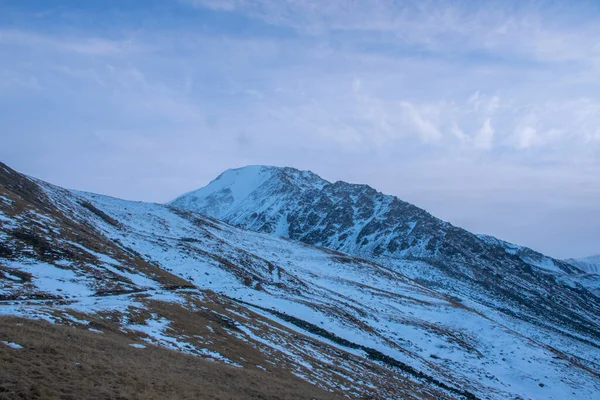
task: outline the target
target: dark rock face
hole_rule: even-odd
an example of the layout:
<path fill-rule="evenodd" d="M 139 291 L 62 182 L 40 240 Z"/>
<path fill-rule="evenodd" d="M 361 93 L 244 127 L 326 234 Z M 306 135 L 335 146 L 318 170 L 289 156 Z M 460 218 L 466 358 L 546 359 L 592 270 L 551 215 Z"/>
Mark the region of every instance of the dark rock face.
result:
<path fill-rule="evenodd" d="M 214 216 L 239 227 L 273 234 L 366 258 L 396 269 L 422 283 L 451 295 L 554 330 L 566 326 L 590 338 L 600 341 L 600 299 L 589 290 L 565 277 L 576 276 L 582 272 L 570 264 L 547 257 L 530 249 L 510 244 L 488 236 L 476 235 L 437 218 L 422 209 L 389 195 L 385 195 L 366 185 L 358 185 L 341 182 L 330 183 L 311 173 L 288 168 L 263 167 L 269 170 L 269 178 L 256 187 L 244 199 L 237 199 L 237 206 L 227 208 L 227 204 L 214 204 L 215 200 L 228 193 L 226 188 L 212 194 L 210 184 L 202 190 L 206 197 L 197 202 L 177 200 L 170 205 Z M 402 268 L 405 259 L 423 261 L 423 269 L 408 271 Z M 221 214 L 212 213 L 213 209 L 219 209 Z M 231 185 L 242 183 L 232 179 Z"/>

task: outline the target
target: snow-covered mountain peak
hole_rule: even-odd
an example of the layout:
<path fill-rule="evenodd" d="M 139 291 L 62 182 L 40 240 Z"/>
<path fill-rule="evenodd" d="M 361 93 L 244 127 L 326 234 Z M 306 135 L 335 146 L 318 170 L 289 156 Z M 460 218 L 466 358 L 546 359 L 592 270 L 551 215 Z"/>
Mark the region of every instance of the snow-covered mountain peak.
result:
<path fill-rule="evenodd" d="M 595 274 L 600 274 L 600 254 L 596 255 L 583 258 L 566 260 L 567 262 L 588 273 Z"/>
<path fill-rule="evenodd" d="M 596 255 L 584 258 L 583 260 L 591 262 L 594 262 L 600 264 L 600 254 Z"/>
<path fill-rule="evenodd" d="M 296 191 L 319 189 L 330 183 L 309 171 L 302 171 L 294 168 L 259 165 L 252 165 L 244 167 L 226 170 L 206 186 L 197 190 L 187 193 L 172 201 L 170 205 L 187 209 L 204 209 L 205 213 L 218 218 L 225 217 L 243 204 L 255 207 L 254 202 L 268 193 L 292 193 Z"/>
<path fill-rule="evenodd" d="M 218 182 L 222 185 L 233 185 L 248 184 L 248 187 L 252 187 L 251 183 L 256 183 L 272 177 L 278 178 L 286 183 L 301 186 L 311 186 L 318 187 L 330 183 L 311 171 L 305 170 L 301 170 L 291 167 L 283 167 L 267 165 L 249 165 L 242 167 L 228 169 L 211 182 L 207 187 L 212 185 Z M 252 189 L 256 189 L 259 185 L 255 185 Z"/>
<path fill-rule="evenodd" d="M 277 173 L 277 168 L 266 166 L 255 165 L 246 167 L 226 170 L 206 186 L 197 190 L 187 193 L 175 199 L 172 203 L 182 206 L 189 206 L 193 204 L 201 204 L 211 210 L 211 215 L 220 216 L 231 208 L 236 206 L 245 200 L 254 191 L 270 179 Z"/>

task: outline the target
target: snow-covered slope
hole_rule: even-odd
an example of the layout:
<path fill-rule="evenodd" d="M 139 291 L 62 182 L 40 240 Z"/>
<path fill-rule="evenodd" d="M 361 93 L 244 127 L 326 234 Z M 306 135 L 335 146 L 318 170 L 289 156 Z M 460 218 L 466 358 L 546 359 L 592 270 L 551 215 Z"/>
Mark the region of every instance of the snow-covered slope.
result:
<path fill-rule="evenodd" d="M 593 274 L 600 274 L 600 255 L 595 255 L 587 257 L 578 259 L 569 259 L 565 261 L 588 273 Z"/>
<path fill-rule="evenodd" d="M 282 187 L 278 185 L 280 178 L 287 184 L 303 189 L 322 188 L 327 182 L 311 172 L 305 171 L 299 171 L 289 168 L 280 168 L 269 166 L 249 166 L 247 167 L 227 170 L 219 176 L 208 186 L 185 194 L 177 198 L 173 203 L 184 209 L 202 208 L 206 213 L 216 218 L 222 219 L 236 209 L 243 209 L 248 206 L 260 202 L 265 206 L 265 199 L 258 198 L 259 189 L 266 190 L 273 193 Z M 278 198 L 270 197 L 269 204 L 275 204 Z"/>
<path fill-rule="evenodd" d="M 562 346 L 547 332 L 561 332 L 569 337 L 580 337 L 597 343 L 600 339 L 600 299 L 598 295 L 600 280 L 592 278 L 572 264 L 546 256 L 527 248 L 484 235 L 476 235 L 437 218 L 417 207 L 390 195 L 385 195 L 366 185 L 358 185 L 341 182 L 330 183 L 312 173 L 291 168 L 251 167 L 227 171 L 204 188 L 180 197 L 169 204 L 174 207 L 217 216 L 227 222 L 241 227 L 284 237 L 362 257 L 386 266 L 423 284 L 455 298 L 498 322 L 524 333 L 523 327 L 533 323 L 548 346 Z M 244 178 L 256 183 L 244 192 L 244 197 L 228 203 L 218 202 L 235 186 L 247 187 Z M 260 181 L 251 177 L 258 172 L 269 171 Z M 212 213 L 216 206 L 219 214 Z"/>
<path fill-rule="evenodd" d="M 433 264 L 420 260 L 402 260 L 392 268 L 368 260 L 263 233 L 247 231 L 201 215 L 168 206 L 127 201 L 81 192 L 72 192 L 23 176 L 0 165 L 0 277 L 1 313 L 93 327 L 110 326 L 144 342 L 247 369 L 267 369 L 273 373 L 287 371 L 322 388 L 352 398 L 370 398 L 593 399 L 600 389 L 600 355 L 598 341 L 575 326 L 565 325 L 556 331 L 519 318 L 496 317 L 492 308 L 485 313 L 440 292 L 425 287 L 398 271 L 430 271 Z M 241 190 L 230 188 L 231 193 L 248 193 Z"/>

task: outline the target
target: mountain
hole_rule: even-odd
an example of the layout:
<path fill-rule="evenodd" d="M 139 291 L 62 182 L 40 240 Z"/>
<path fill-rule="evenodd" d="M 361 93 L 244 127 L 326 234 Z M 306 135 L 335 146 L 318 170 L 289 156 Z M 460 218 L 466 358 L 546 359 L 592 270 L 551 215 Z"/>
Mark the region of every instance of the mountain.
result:
<path fill-rule="evenodd" d="M 565 261 L 569 263 L 580 269 L 585 272 L 591 274 L 600 274 L 600 255 L 596 255 L 578 259 L 569 259 Z"/>
<path fill-rule="evenodd" d="M 382 194 L 369 186 L 327 181 L 311 172 L 293 169 L 263 166 L 251 166 L 226 171 L 205 187 L 179 197 L 169 204 L 174 207 L 216 217 L 236 226 L 263 232 L 354 255 L 376 262 L 456 299 L 502 324 L 527 335 L 527 330 L 535 326 L 537 337 L 549 346 L 566 349 L 564 343 L 582 340 L 592 344 L 596 349 L 600 339 L 600 279 L 587 276 L 577 265 L 548 257 L 533 250 L 484 235 L 476 235 L 437 218 L 425 211 L 394 196 Z M 555 332 L 568 338 L 564 341 L 551 339 Z"/>
<path fill-rule="evenodd" d="M 241 229 L 211 217 L 168 205 L 127 201 L 90 193 L 67 190 L 21 174 L 0 163 L 0 360 L 10 367 L 0 370 L 0 393 L 11 398 L 87 397 L 92 398 L 277 398 L 536 399 L 593 399 L 600 389 L 600 344 L 594 333 L 596 297 L 575 281 L 569 281 L 573 289 L 557 295 L 566 302 L 563 322 L 588 317 L 587 331 L 574 324 L 551 322 L 548 326 L 497 310 L 514 305 L 509 301 L 486 307 L 473 300 L 420 284 L 400 271 L 432 271 L 424 281 L 435 281 L 443 269 L 430 258 L 396 258 L 386 264 L 262 232 Z M 258 167 L 245 171 L 244 184 L 214 195 L 213 209 L 226 213 L 226 203 L 238 209 L 249 207 L 246 199 L 271 184 L 273 198 L 263 200 L 273 208 L 290 199 L 288 191 L 271 179 L 282 170 Z M 287 183 L 297 196 L 303 191 L 327 190 L 329 184 L 312 174 L 286 169 Z M 579 294 L 587 296 L 588 314 L 573 308 Z M 415 220 L 422 217 L 449 226 L 408 204 Z M 556 272 L 541 270 L 548 280 L 557 279 Z M 564 290 L 559 280 L 546 290 Z M 560 274 L 577 277 L 574 266 Z M 498 254 L 509 253 L 500 245 L 487 244 L 498 248 Z M 539 268 L 528 264 L 536 277 Z"/>
<path fill-rule="evenodd" d="M 479 265 L 488 262 L 492 256 L 496 260 L 508 263 L 518 268 L 526 264 L 554 272 L 577 273 L 582 272 L 567 262 L 549 258 L 529 249 L 496 239 L 490 236 L 472 234 L 437 218 L 423 210 L 394 196 L 385 195 L 366 185 L 357 185 L 339 181 L 332 184 L 309 171 L 265 166 L 249 166 L 226 171 L 205 187 L 183 195 L 169 203 L 174 207 L 202 213 L 252 230 L 269 233 L 320 246 L 372 258 L 383 256 L 389 258 L 450 259 Z"/>

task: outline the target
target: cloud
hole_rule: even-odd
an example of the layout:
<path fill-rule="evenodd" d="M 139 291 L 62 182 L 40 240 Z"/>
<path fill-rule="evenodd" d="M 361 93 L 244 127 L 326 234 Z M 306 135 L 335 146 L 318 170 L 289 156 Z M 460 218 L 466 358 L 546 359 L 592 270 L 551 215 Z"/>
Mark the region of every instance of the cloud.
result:
<path fill-rule="evenodd" d="M 454 53 L 471 53 L 477 51 L 502 54 L 548 62 L 574 61 L 594 64 L 600 62 L 600 48 L 593 38 L 600 34 L 600 28 L 591 16 L 600 12 L 597 5 L 592 2 L 582 2 L 574 7 L 563 3 L 544 4 L 532 1 L 493 1 L 482 3 L 437 0 L 393 2 L 386 0 L 375 0 L 367 2 L 350 2 L 343 0 L 332 0 L 325 2 L 318 0 L 228 0 L 224 1 L 206 0 L 189 0 L 185 3 L 196 6 L 241 13 L 274 25 L 291 27 L 301 32 L 317 35 L 334 32 L 355 31 L 365 34 L 373 32 L 390 34 L 393 41 L 403 43 L 412 43 L 434 52 L 446 52 L 450 47 Z M 564 22 L 567 15 L 577 19 L 576 24 Z M 579 13 L 572 13 L 575 8 Z"/>
<path fill-rule="evenodd" d="M 491 119 L 487 118 L 481 128 L 475 136 L 473 141 L 476 148 L 481 149 L 488 150 L 492 148 L 494 136 L 494 130 L 491 125 Z"/>
<path fill-rule="evenodd" d="M 600 94 L 597 20 L 600 10 L 589 4 L 492 1 L 478 4 L 468 1 L 291 1 L 196 0 L 161 4 L 161 13 L 142 5 L 109 6 L 101 17 L 82 5 L 73 5 L 67 17 L 52 11 L 31 23 L 27 8 L 23 21 L 13 17 L 13 28 L 0 28 L 0 106 L 4 111 L 0 124 L 4 146 L 0 146 L 0 158 L 27 173 L 68 186 L 135 199 L 164 201 L 205 183 L 226 168 L 248 164 L 277 164 L 312 169 L 328 178 L 368 183 L 421 205 L 433 213 L 470 228 L 535 245 L 547 251 L 592 248 L 589 236 L 596 232 L 578 222 L 587 211 L 591 226 L 600 226 L 597 206 L 600 202 Z M 536 239 L 536 230 L 552 229 L 549 216 L 563 224 L 568 237 L 545 244 Z M 509 220 L 522 221 L 528 226 L 508 227 Z"/>
<path fill-rule="evenodd" d="M 511 139 L 516 149 L 524 150 L 543 145 L 545 141 L 540 135 L 536 127 L 538 120 L 536 114 L 532 111 L 521 118 L 515 129 L 515 131 Z M 554 131 L 553 134 L 560 135 L 559 131 Z"/>
<path fill-rule="evenodd" d="M 24 75 L 15 71 L 8 71 L 0 71 L 0 88 L 6 88 L 15 86 L 24 89 L 30 89 L 37 90 L 42 88 L 38 80 L 35 76 L 30 76 Z"/>
<path fill-rule="evenodd" d="M 428 118 L 423 116 L 423 111 L 418 110 L 415 106 L 408 102 L 404 101 L 399 104 L 404 114 L 407 118 L 407 121 L 420 135 L 423 141 L 427 143 L 433 143 L 437 142 L 441 139 L 442 135 L 440 131 L 431 118 L 435 118 L 435 109 L 432 115 Z M 430 109 L 430 115 L 432 113 Z"/>
<path fill-rule="evenodd" d="M 517 143 L 516 144 L 517 148 L 522 149 L 527 149 L 542 144 L 543 142 L 539 137 L 537 133 L 536 129 L 530 126 L 524 126 L 517 131 L 516 134 Z"/>
<path fill-rule="evenodd" d="M 0 30 L 0 45 L 5 45 L 31 48 L 44 49 L 68 53 L 93 56 L 104 56 L 124 54 L 141 51 L 141 47 L 131 40 L 112 40 L 104 38 L 94 37 L 82 37 L 78 35 L 66 35 L 56 36 L 46 35 L 31 31 L 11 30 Z"/>

